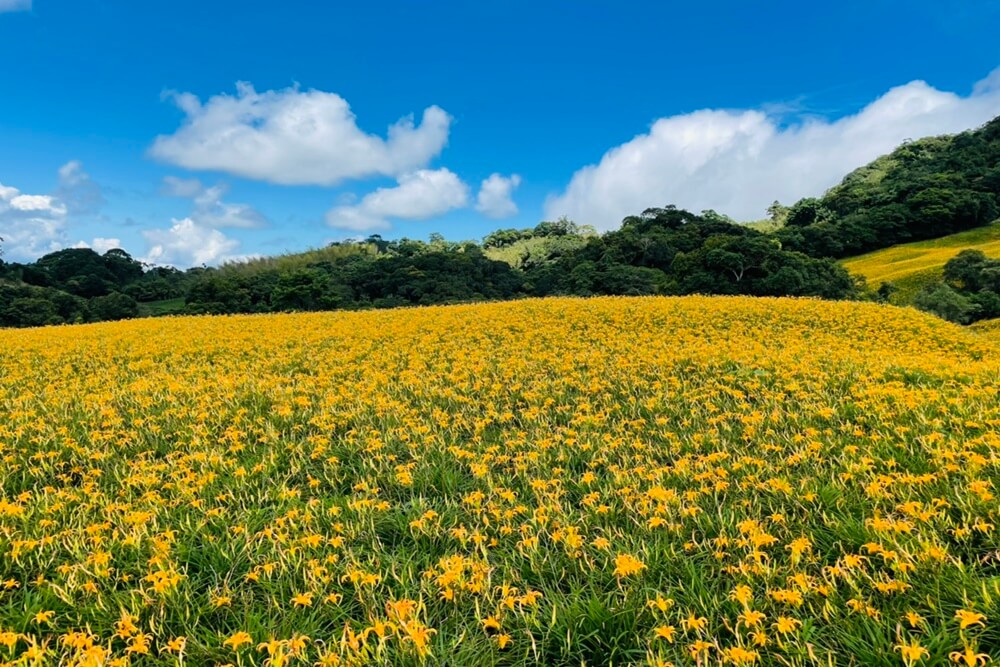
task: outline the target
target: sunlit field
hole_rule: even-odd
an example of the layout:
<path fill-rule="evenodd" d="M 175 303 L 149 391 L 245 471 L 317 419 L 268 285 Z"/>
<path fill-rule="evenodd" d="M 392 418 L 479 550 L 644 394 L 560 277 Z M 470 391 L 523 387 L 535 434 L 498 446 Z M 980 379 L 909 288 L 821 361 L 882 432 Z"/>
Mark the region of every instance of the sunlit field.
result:
<path fill-rule="evenodd" d="M 790 299 L 690 298 L 570 299 L 358 313 L 164 319 L 4 332 L 0 360 L 0 663 L 29 665 L 415 665 L 640 664 L 663 665 L 976 665 L 1000 656 L 1000 546 L 997 490 L 1000 443 L 1000 341 L 906 308 Z"/>
<path fill-rule="evenodd" d="M 1000 220 L 991 225 L 930 240 L 898 245 L 841 261 L 842 265 L 850 272 L 864 277 L 871 288 L 878 288 L 882 282 L 890 282 L 899 290 L 891 296 L 892 303 L 909 304 L 922 288 L 941 280 L 944 265 L 963 250 L 970 249 L 982 251 L 988 258 L 1000 257 Z"/>
<path fill-rule="evenodd" d="M 1000 342 L 1000 319 L 992 319 L 990 320 L 985 320 L 974 323 L 970 328 L 974 331 L 985 336 L 991 337 Z"/>

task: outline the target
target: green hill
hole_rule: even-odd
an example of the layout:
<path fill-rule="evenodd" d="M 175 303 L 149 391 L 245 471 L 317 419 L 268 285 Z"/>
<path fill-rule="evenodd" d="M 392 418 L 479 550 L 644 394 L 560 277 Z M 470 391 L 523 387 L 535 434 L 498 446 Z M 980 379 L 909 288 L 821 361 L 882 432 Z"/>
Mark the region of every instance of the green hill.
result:
<path fill-rule="evenodd" d="M 853 274 L 863 276 L 871 287 L 876 288 L 884 282 L 891 282 L 898 290 L 891 298 L 891 302 L 902 305 L 909 304 L 917 293 L 926 285 L 941 280 L 943 268 L 946 262 L 963 250 L 970 249 L 980 250 L 990 258 L 1000 258 L 1000 220 L 988 226 L 954 234 L 931 240 L 898 245 L 840 261 L 841 265 Z"/>
<path fill-rule="evenodd" d="M 549 262 L 586 245 L 588 237 L 581 235 L 575 234 L 557 237 L 546 236 L 521 239 L 505 246 L 484 248 L 484 255 L 491 260 L 504 262 L 517 269 L 523 269 Z"/>
<path fill-rule="evenodd" d="M 774 233 L 786 249 L 799 251 L 814 257 L 846 258 L 901 244 L 938 238 L 987 225 L 1000 215 L 1000 121 L 1000 116 L 980 128 L 948 136 L 930 137 L 905 143 L 892 152 L 852 172 L 820 198 L 806 198 L 787 208 L 785 226 Z"/>
<path fill-rule="evenodd" d="M 0 262 L 0 326 L 33 326 L 184 313 L 242 313 L 381 308 L 560 295 L 654 295 L 714 294 L 768 296 L 805 296 L 840 299 L 863 296 L 847 271 L 863 274 L 873 288 L 888 280 L 901 289 L 893 301 L 908 304 L 922 287 L 937 280 L 945 263 L 965 248 L 980 249 L 975 281 L 952 280 L 918 298 L 920 308 L 960 324 L 1000 316 L 1000 270 L 989 257 L 1000 257 L 1000 228 L 988 225 L 1000 215 L 1000 116 L 980 128 L 959 134 L 914 140 L 852 172 L 820 198 L 805 198 L 787 208 L 776 201 L 768 209 L 769 219 L 740 225 L 723 213 L 705 209 L 699 215 L 670 205 L 649 207 L 600 233 L 566 219 L 539 222 L 534 228 L 496 230 L 479 241 L 452 242 L 435 233 L 426 241 L 408 239 L 386 240 L 377 235 L 307 251 L 184 270 L 146 266 L 117 247 L 101 255 L 89 249 L 68 247 L 25 264 Z"/>
<path fill-rule="evenodd" d="M 220 268 L 221 273 L 253 275 L 271 271 L 294 271 L 324 262 L 332 262 L 352 256 L 374 256 L 379 251 L 375 242 L 340 242 L 330 244 L 324 247 L 297 252 L 289 252 L 275 256 L 255 257 L 225 263 Z"/>

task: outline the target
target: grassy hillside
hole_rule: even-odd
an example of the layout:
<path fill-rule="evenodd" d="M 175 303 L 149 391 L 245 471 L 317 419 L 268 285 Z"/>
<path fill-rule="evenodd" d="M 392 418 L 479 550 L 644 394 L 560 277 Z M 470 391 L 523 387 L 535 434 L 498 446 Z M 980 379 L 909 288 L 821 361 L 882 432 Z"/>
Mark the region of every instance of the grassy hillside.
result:
<path fill-rule="evenodd" d="M 1000 319 L 993 319 L 977 322 L 970 326 L 970 329 L 979 334 L 992 338 L 998 342 L 1000 342 Z"/>
<path fill-rule="evenodd" d="M 366 243 L 335 243 L 323 247 L 271 256 L 250 258 L 226 263 L 221 266 L 219 270 L 225 273 L 234 274 L 253 275 L 269 271 L 289 271 L 305 268 L 310 265 L 323 262 L 330 262 L 350 256 L 359 255 L 371 256 L 376 254 L 376 245 Z"/>
<path fill-rule="evenodd" d="M 932 240 L 899 245 L 841 261 L 842 266 L 852 273 L 865 277 L 871 287 L 876 288 L 883 282 L 891 282 L 900 290 L 892 297 L 893 303 L 908 304 L 924 285 L 940 280 L 944 264 L 964 249 L 975 249 L 983 251 L 989 257 L 1000 258 L 1000 220 L 988 226 Z"/>
<path fill-rule="evenodd" d="M 513 267 L 519 269 L 546 263 L 586 245 L 588 237 L 580 235 L 569 235 L 557 237 L 536 237 L 519 240 L 509 245 L 498 247 L 489 247 L 484 250 L 484 255 L 491 260 L 504 262 Z"/>
<path fill-rule="evenodd" d="M 166 315 L 181 314 L 184 310 L 185 300 L 182 296 L 178 298 L 139 303 L 139 317 L 156 317 Z"/>
<path fill-rule="evenodd" d="M 1000 343 L 915 311 L 867 303 L 780 299 L 686 297 L 559 299 L 357 313 L 168 318 L 5 332 L 0 355 L 0 582 L 0 660 L 13 664 L 272 665 L 763 665 L 901 664 L 899 646 L 937 666 L 964 648 L 1000 657 L 1000 597 L 997 593 Z"/>
<path fill-rule="evenodd" d="M 502 261 L 517 269 L 522 267 L 524 258 L 540 250 L 545 251 L 551 240 L 543 236 L 529 239 L 521 239 L 509 245 L 498 247 L 492 247 L 484 249 L 484 253 L 490 260 Z"/>

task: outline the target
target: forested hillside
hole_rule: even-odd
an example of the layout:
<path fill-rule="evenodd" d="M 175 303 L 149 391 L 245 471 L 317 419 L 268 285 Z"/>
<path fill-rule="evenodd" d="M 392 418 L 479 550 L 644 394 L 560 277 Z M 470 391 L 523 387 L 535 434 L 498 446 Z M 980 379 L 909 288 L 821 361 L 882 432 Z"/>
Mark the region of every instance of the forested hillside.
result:
<path fill-rule="evenodd" d="M 779 212 L 785 224 L 776 234 L 784 247 L 816 257 L 847 257 L 907 242 L 936 238 L 988 224 L 997 219 L 1000 208 L 1000 117 L 981 128 L 951 136 L 932 137 L 905 143 L 892 152 L 853 172 L 820 198 L 806 198 Z"/>
<path fill-rule="evenodd" d="M 26 265 L 4 265 L 0 287 L 0 326 L 27 326 L 130 318 L 143 312 L 240 313 L 380 308 L 511 299 L 553 295 L 737 294 L 759 296 L 812 296 L 835 299 L 855 296 L 858 289 L 846 271 L 830 260 L 783 250 L 776 239 L 710 212 L 698 215 L 670 206 L 626 218 L 620 230 L 599 236 L 568 221 L 545 222 L 529 230 L 503 230 L 487 237 L 483 244 L 449 242 L 435 235 L 429 242 L 409 240 L 386 241 L 377 236 L 302 254 L 185 271 L 162 267 L 145 267 L 122 250 L 112 250 L 102 256 L 89 249 L 64 249 Z M 490 258 L 507 252 L 507 262 Z"/>
<path fill-rule="evenodd" d="M 24 326 L 120 319 L 153 314 L 186 313 L 239 313 L 381 308 L 558 295 L 664 295 L 709 294 L 888 299 L 894 286 L 856 280 L 834 260 L 908 242 L 937 238 L 986 225 L 997 218 L 1000 207 L 1000 117 L 981 128 L 956 135 L 914 140 L 852 173 L 821 197 L 804 199 L 788 207 L 775 202 L 765 223 L 741 224 L 716 211 L 691 212 L 668 205 L 625 218 L 618 229 L 602 234 L 564 219 L 539 223 L 535 228 L 498 230 L 480 241 L 451 242 L 433 233 L 428 241 L 384 239 L 376 235 L 301 253 L 185 270 L 144 265 L 119 248 L 101 255 L 89 249 L 64 249 L 27 264 L 0 264 L 0 326 Z M 994 298 L 953 280 L 929 285 L 918 306 L 962 323 L 995 315 Z M 993 264 L 984 263 L 982 285 L 991 286 Z"/>

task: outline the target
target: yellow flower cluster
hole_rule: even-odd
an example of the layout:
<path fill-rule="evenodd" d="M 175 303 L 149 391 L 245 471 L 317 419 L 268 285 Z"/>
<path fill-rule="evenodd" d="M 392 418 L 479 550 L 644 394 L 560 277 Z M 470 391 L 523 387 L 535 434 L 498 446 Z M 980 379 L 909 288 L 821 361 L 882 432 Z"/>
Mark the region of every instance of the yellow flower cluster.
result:
<path fill-rule="evenodd" d="M 1000 342 L 907 309 L 805 300 L 686 297 L 565 299 L 376 312 L 165 319 L 5 332 L 0 365 L 0 665 L 100 665 L 627 664 L 674 665 L 983 664 L 1000 653 L 994 621 L 1000 613 L 1000 504 Z"/>

